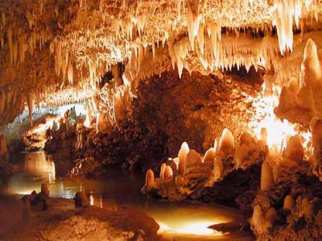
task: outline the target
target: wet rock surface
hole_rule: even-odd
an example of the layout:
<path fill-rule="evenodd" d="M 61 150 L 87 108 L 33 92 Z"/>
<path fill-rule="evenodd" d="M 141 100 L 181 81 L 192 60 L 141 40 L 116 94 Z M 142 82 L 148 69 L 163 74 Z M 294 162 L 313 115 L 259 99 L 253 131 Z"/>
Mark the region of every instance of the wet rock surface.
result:
<path fill-rule="evenodd" d="M 75 209 L 72 201 L 64 199 L 48 199 L 48 210 L 45 211 L 36 209 L 32 207 L 25 216 L 26 209 L 20 201 L 10 202 L 6 201 L 2 198 L 0 202 L 1 207 L 5 208 L 9 205 L 16 207 L 21 207 L 16 209 L 17 218 L 5 216 L 9 212 L 1 212 L 1 221 L 9 218 L 8 223 L 12 220 L 11 225 L 1 222 L 0 227 L 0 239 L 14 241 L 32 241 L 37 240 L 42 241 L 55 241 L 62 240 L 67 241 L 84 240 L 88 241 L 115 240 L 158 240 L 156 233 L 159 227 L 155 221 L 139 211 L 125 207 L 121 207 L 116 210 L 100 209 L 95 207 L 81 208 Z"/>

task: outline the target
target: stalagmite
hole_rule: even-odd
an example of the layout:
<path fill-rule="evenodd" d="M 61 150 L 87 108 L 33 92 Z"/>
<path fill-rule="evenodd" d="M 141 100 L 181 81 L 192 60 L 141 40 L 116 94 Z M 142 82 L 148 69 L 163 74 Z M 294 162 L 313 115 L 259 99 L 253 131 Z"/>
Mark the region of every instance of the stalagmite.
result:
<path fill-rule="evenodd" d="M 302 161 L 304 157 L 304 150 L 300 136 L 296 135 L 297 136 L 293 136 L 288 139 L 287 146 L 283 152 L 283 155 L 284 157 L 294 161 L 298 162 L 298 163 Z"/>
<path fill-rule="evenodd" d="M 149 169 L 148 171 L 147 169 L 145 180 L 145 187 L 147 191 L 148 191 L 155 187 L 155 179 L 153 170 Z"/>
<path fill-rule="evenodd" d="M 187 156 L 190 150 L 188 144 L 185 142 L 183 142 L 179 151 L 178 155 L 179 161 L 179 165 L 178 170 L 179 168 L 179 173 L 180 175 L 184 175 L 186 166 L 186 162 Z"/>
<path fill-rule="evenodd" d="M 167 167 L 166 163 L 162 163 L 161 167 L 160 168 L 160 178 L 161 180 L 165 180 L 165 175 L 166 167 Z"/>
<path fill-rule="evenodd" d="M 213 163 L 216 155 L 216 149 L 214 148 L 209 148 L 205 154 L 202 160 L 203 163 Z"/>
<path fill-rule="evenodd" d="M 164 179 L 167 180 L 172 178 L 173 176 L 173 172 L 172 168 L 168 165 L 166 165 L 164 172 Z"/>
<path fill-rule="evenodd" d="M 322 70 L 321 65 L 319 60 L 317 48 L 313 40 L 309 39 L 306 44 L 304 51 L 304 55 L 301 67 L 302 82 L 303 80 L 302 86 L 304 86 L 303 91 L 308 87 L 311 89 L 306 91 L 309 93 L 306 96 L 302 95 L 303 100 L 301 102 L 304 104 L 305 101 L 312 102 L 312 107 L 314 115 L 322 119 L 322 111 L 320 107 L 322 103 L 322 94 L 320 90 L 322 89 Z"/>
<path fill-rule="evenodd" d="M 283 205 L 283 209 L 288 210 L 292 210 L 295 204 L 295 202 L 292 196 L 291 195 L 287 195 L 284 199 Z"/>
<path fill-rule="evenodd" d="M 219 141 L 219 147 L 218 145 L 219 150 L 226 154 L 232 154 L 234 153 L 235 145 L 234 141 L 234 137 L 230 130 L 226 128 L 223 131 Z"/>
<path fill-rule="evenodd" d="M 262 164 L 261 168 L 261 172 L 260 185 L 262 191 L 268 191 L 274 183 L 274 181 L 272 169 L 269 163 L 265 160 Z"/>
<path fill-rule="evenodd" d="M 219 180 L 223 177 L 224 172 L 224 168 L 223 161 L 222 162 L 221 158 L 215 158 L 214 165 L 214 174 L 213 172 L 214 180 L 215 182 Z"/>
<path fill-rule="evenodd" d="M 200 154 L 196 151 L 192 149 L 191 149 L 188 154 L 186 158 L 186 166 L 190 166 L 189 167 L 201 164 L 202 162 L 202 160 Z"/>
<path fill-rule="evenodd" d="M 264 233 L 265 232 L 264 225 L 265 219 L 264 214 L 261 207 L 258 205 L 257 204 L 254 208 L 252 218 L 251 216 L 251 221 L 250 221 L 253 227 L 258 234 Z"/>
<path fill-rule="evenodd" d="M 277 215 L 276 211 L 274 207 L 270 207 L 265 214 L 265 219 L 266 227 L 267 229 L 271 227 L 272 227 L 272 226 L 275 221 L 277 217 Z"/>

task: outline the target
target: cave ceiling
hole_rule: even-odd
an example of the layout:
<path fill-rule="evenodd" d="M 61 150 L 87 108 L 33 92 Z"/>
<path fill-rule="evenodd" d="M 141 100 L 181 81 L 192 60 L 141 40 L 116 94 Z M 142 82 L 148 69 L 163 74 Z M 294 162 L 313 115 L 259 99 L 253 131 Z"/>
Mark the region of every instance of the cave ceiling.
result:
<path fill-rule="evenodd" d="M 235 65 L 273 70 L 275 78 L 282 82 L 290 76 L 298 74 L 306 40 L 312 38 L 317 45 L 321 55 L 322 35 L 321 31 L 322 1 L 318 0 L 155 0 L 41 0 L 37 1 L 27 0 L 0 0 L 0 101 L 1 125 L 10 121 L 21 112 L 28 102 L 47 102 L 51 105 L 82 100 L 91 97 L 103 75 L 119 62 L 125 63 L 125 83 L 136 85 L 138 81 L 173 68 L 177 69 L 179 76 L 185 68 L 190 72 L 197 71 L 207 74 L 230 69 Z M 61 93 L 62 98 L 53 97 L 53 93 Z M 289 67 L 283 68 L 286 63 Z"/>

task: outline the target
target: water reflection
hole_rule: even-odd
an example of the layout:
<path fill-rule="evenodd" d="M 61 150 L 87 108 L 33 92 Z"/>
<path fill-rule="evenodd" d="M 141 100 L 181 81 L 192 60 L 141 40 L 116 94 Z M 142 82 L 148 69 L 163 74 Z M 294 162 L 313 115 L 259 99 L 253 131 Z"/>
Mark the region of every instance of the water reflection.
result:
<path fill-rule="evenodd" d="M 198 238 L 195 240 L 209 240 L 208 237 L 218 237 L 223 235 L 222 233 L 206 228 L 214 224 L 232 221 L 241 218 L 234 210 L 208 204 L 172 203 L 146 199 L 146 197 L 140 194 L 139 190 L 144 181 L 141 177 L 125 175 L 116 170 L 108 174 L 105 180 L 68 179 L 61 179 L 56 177 L 55 172 L 55 165 L 50 156 L 46 156 L 44 152 L 34 152 L 25 154 L 24 163 L 25 171 L 14 176 L 9 180 L 8 187 L 8 192 L 14 194 L 29 194 L 34 190 L 39 192 L 42 183 L 47 181 L 51 197 L 59 197 L 72 199 L 77 191 L 86 191 L 89 195 L 90 204 L 94 206 L 111 210 L 116 210 L 123 205 L 130 206 L 142 210 L 157 221 L 160 226 L 160 232 L 164 235 L 176 236 L 176 240 L 188 240 L 186 239 L 178 239 L 177 235 L 192 235 L 205 238 Z M 245 239 L 238 240 L 249 240 L 249 236 Z M 227 240 L 232 240 L 227 236 Z"/>
<path fill-rule="evenodd" d="M 24 165 L 25 172 L 31 174 L 35 176 L 38 176 L 44 179 L 50 183 L 54 183 L 56 176 L 55 164 L 52 159 L 50 155 L 46 155 L 44 151 L 41 151 L 37 152 L 32 152 L 25 155 L 25 161 Z"/>

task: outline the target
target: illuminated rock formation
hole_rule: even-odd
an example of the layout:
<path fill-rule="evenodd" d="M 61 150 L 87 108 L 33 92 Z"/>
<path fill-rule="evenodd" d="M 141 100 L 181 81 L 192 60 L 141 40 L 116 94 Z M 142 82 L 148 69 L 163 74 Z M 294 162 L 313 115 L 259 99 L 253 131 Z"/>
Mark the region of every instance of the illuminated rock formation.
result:
<path fill-rule="evenodd" d="M 173 200 L 181 200 L 187 198 L 192 195 L 202 195 L 202 192 L 208 188 L 212 188 L 216 183 L 220 183 L 226 176 L 238 169 L 246 169 L 261 163 L 266 154 L 265 150 L 266 146 L 257 146 L 256 150 L 250 146 L 245 153 L 254 152 L 251 158 L 241 164 L 233 159 L 240 158 L 241 154 L 234 153 L 235 144 L 233 135 L 229 130 L 225 130 L 222 135 L 218 150 L 212 147 L 206 152 L 204 156 L 201 155 L 193 149 L 188 150 L 188 144 L 184 142 L 181 146 L 178 156 L 173 161 L 169 160 L 172 164 L 162 163 L 160 171 L 160 178 L 155 180 L 156 185 L 154 186 L 157 192 L 163 197 Z M 254 145 L 258 141 L 249 137 L 246 133 L 242 139 L 241 146 L 237 145 L 236 149 L 238 150 L 242 148 L 250 141 L 254 141 Z M 184 163 L 184 171 L 180 171 L 180 155 Z M 179 168 L 177 173 L 172 171 L 171 165 L 173 164 Z M 147 189 L 147 180 L 143 190 L 149 194 L 149 189 Z M 147 170 L 146 177 L 151 176 L 151 170 Z M 267 174 L 266 172 L 263 179 L 267 179 Z M 271 172 L 271 182 L 273 177 Z M 263 149 L 258 149 L 259 147 Z"/>
<path fill-rule="evenodd" d="M 308 225 L 305 240 L 314 240 L 315 228 L 320 232 L 320 211 L 314 216 L 321 198 L 318 179 L 322 181 L 322 100 L 321 31 L 322 2 L 315 0 L 240 0 L 214 1 L 173 0 L 163 1 L 140 0 L 122 1 L 96 0 L 51 1 L 8 0 L 0 2 L 0 131 L 15 131 L 8 123 L 26 117 L 30 125 L 21 137 L 27 151 L 45 149 L 53 155 L 64 175 L 102 174 L 106 167 L 117 166 L 130 170 L 147 171 L 142 191 L 153 196 L 177 201 L 187 199 L 229 202 L 230 206 L 244 204 L 253 232 L 259 240 L 284 240 L 282 227 L 295 236 L 301 236 L 302 225 Z M 83 113 L 72 119 L 69 111 L 59 116 L 45 115 L 38 120 L 35 113 L 44 106 L 49 114 L 52 108 L 77 104 L 81 105 Z M 4 137 L 0 135 L 0 159 L 9 159 Z M 42 193 L 49 197 L 48 187 L 42 185 Z"/>
<path fill-rule="evenodd" d="M 267 191 L 271 188 L 274 183 L 274 180 L 272 168 L 268 162 L 266 161 L 265 160 L 262 164 L 261 173 L 261 190 L 266 191 Z"/>
<path fill-rule="evenodd" d="M 316 118 L 321 118 L 320 107 L 322 100 L 320 90 L 322 86 L 322 79 L 321 64 L 319 60 L 319 56 L 317 47 L 315 43 L 312 39 L 308 39 L 306 43 L 303 55 L 303 59 L 301 65 L 301 75 L 294 80 L 289 82 L 288 86 L 283 87 L 280 97 L 279 105 L 276 109 L 277 114 L 284 118 L 288 118 L 290 121 L 308 124 L 314 116 Z"/>
<path fill-rule="evenodd" d="M 292 196 L 291 195 L 287 195 L 284 200 L 283 207 L 283 209 L 288 210 L 290 210 L 290 212 L 293 208 L 295 204 L 295 202 Z"/>
<path fill-rule="evenodd" d="M 230 130 L 226 129 L 224 129 L 221 136 L 219 140 L 218 149 L 218 151 L 222 152 L 225 155 L 232 155 L 234 154 L 235 146 L 234 138 Z"/>
<path fill-rule="evenodd" d="M 178 166 L 179 174 L 183 175 L 185 174 L 186 164 L 187 156 L 189 152 L 189 147 L 187 143 L 185 142 L 183 143 L 182 144 L 178 154 L 179 163 Z"/>

